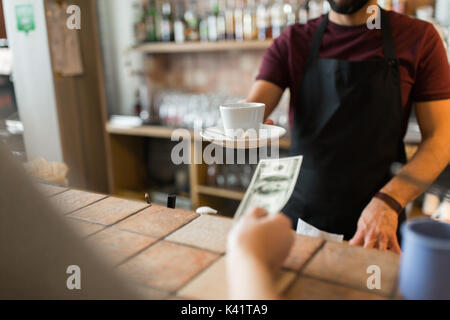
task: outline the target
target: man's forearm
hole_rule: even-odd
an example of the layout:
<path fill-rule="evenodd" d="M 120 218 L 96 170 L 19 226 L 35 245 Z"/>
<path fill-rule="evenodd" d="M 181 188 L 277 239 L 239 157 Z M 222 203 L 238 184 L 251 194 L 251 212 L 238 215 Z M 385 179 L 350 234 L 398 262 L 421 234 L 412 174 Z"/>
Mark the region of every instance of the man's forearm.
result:
<path fill-rule="evenodd" d="M 410 162 L 405 165 L 401 173 L 403 175 L 407 175 L 424 182 L 430 184 L 439 176 L 448 165 L 450 157 L 450 150 L 448 141 L 445 136 L 436 136 L 424 140 L 420 146 L 416 154 Z M 405 179 L 400 176 L 396 176 L 380 191 L 386 193 L 395 199 L 404 207 L 410 202 L 414 200 L 425 191 L 422 187 L 415 184 Z"/>

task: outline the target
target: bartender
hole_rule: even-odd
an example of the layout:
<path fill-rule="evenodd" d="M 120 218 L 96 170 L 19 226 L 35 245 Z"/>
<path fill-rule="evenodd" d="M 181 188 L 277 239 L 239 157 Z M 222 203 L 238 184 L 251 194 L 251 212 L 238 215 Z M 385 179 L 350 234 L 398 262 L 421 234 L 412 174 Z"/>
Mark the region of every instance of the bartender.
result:
<path fill-rule="evenodd" d="M 325 232 L 342 235 L 353 245 L 400 253 L 398 227 L 405 218 L 404 207 L 425 191 L 399 176 L 391 176 L 391 165 L 396 162 L 407 163 L 403 141 L 413 103 L 423 139 L 418 151 L 412 160 L 403 167 L 402 173 L 431 184 L 450 162 L 450 69 L 443 43 L 432 24 L 390 11 L 385 11 L 376 6 L 376 0 L 329 0 L 331 10 L 329 14 L 310 21 L 305 25 L 293 25 L 277 38 L 265 54 L 260 72 L 246 100 L 266 103 L 266 120 L 277 105 L 285 88 L 291 91 L 290 118 L 292 133 L 291 154 L 304 156 L 301 172 L 293 195 L 283 211 L 291 220 L 294 230 L 300 220 Z M 379 27 L 372 28 L 379 21 Z"/>

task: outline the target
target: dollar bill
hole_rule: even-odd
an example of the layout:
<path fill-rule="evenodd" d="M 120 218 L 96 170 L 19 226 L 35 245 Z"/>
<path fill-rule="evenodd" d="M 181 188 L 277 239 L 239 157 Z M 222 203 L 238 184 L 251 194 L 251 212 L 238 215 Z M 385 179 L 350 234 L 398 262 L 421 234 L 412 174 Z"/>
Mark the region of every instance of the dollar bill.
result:
<path fill-rule="evenodd" d="M 303 158 L 302 156 L 285 158 L 261 160 L 258 165 L 251 182 L 242 201 L 241 202 L 235 215 L 235 220 L 257 207 L 263 208 L 268 211 L 271 215 L 279 212 L 286 205 L 292 194 L 298 178 Z"/>

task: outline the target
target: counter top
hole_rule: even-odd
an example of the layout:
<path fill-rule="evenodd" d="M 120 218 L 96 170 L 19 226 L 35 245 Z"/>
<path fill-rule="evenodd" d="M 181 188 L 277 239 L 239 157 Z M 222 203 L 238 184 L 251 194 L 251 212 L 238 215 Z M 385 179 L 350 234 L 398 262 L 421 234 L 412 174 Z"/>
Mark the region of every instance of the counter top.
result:
<path fill-rule="evenodd" d="M 168 209 L 164 207 L 66 188 L 44 185 L 40 185 L 40 189 L 60 210 L 72 227 L 106 259 L 116 270 L 125 275 L 144 299 L 227 299 L 225 254 L 227 234 L 232 226 L 233 220 L 216 216 L 200 216 L 194 212 L 176 209 Z M 399 256 L 392 253 L 386 253 L 308 237 L 296 236 L 295 244 L 277 279 L 277 289 L 279 294 L 286 299 L 391 299 L 396 298 Z M 378 266 L 381 271 L 381 289 L 368 290 L 367 279 L 372 275 L 367 272 L 368 266 Z"/>

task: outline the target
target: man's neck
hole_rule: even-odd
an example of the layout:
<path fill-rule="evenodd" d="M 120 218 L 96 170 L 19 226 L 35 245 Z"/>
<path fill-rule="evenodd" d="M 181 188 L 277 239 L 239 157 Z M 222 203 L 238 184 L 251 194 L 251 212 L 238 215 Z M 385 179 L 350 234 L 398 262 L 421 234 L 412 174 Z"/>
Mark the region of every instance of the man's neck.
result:
<path fill-rule="evenodd" d="M 330 21 L 336 24 L 346 26 L 356 26 L 366 24 L 369 17 L 373 15 L 373 12 L 369 11 L 367 14 L 367 7 L 378 4 L 376 0 L 371 0 L 362 8 L 358 11 L 350 15 L 340 14 L 336 12 L 331 9 L 329 15 Z"/>

